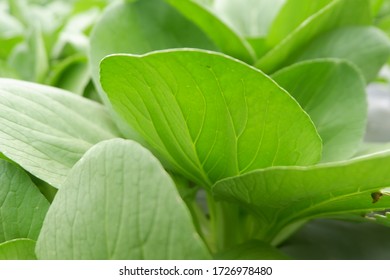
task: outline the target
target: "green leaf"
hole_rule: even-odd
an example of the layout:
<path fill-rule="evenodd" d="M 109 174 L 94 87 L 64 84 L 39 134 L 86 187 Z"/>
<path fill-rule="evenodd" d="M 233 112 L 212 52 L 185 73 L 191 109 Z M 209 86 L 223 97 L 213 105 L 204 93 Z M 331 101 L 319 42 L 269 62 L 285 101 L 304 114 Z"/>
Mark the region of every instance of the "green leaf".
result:
<path fill-rule="evenodd" d="M 338 60 L 314 60 L 293 65 L 278 72 L 271 77 L 293 96 L 310 116 L 314 123 L 323 141 L 323 151 L 322 162 L 333 161 L 351 158 L 356 152 L 360 146 L 366 129 L 367 106 L 364 80 L 356 68 L 348 63 Z"/>
<path fill-rule="evenodd" d="M 307 260 L 388 260 L 390 257 L 390 241 L 388 237 L 390 233 L 390 229 L 383 226 L 369 223 L 355 222 L 350 222 L 338 220 L 314 220 L 306 225 L 295 234 L 280 247 L 281 251 L 296 259 Z"/>
<path fill-rule="evenodd" d="M 141 54 L 156 50 L 181 47 L 192 47 L 204 49 L 216 49 L 207 37 L 192 23 L 185 18 L 171 6 L 161 0 L 149 0 L 147 1 L 140 1 L 120 3 L 115 4 L 108 8 L 103 14 L 100 20 L 93 29 L 91 36 L 90 60 L 93 77 L 96 86 L 100 87 L 99 78 L 99 65 L 101 60 L 107 55 L 115 53 L 124 53 Z M 109 104 L 107 98 L 103 95 L 103 100 Z"/>
<path fill-rule="evenodd" d="M 331 3 L 308 18 L 303 22 L 278 44 L 259 60 L 257 61 L 256 66 L 264 71 L 268 73 L 272 73 L 286 65 L 288 60 L 297 52 L 308 44 L 315 38 L 323 33 L 343 26 L 360 25 L 369 25 L 371 22 L 370 6 L 368 0 L 333 0 Z"/>
<path fill-rule="evenodd" d="M 348 60 L 354 63 L 362 72 L 367 82 L 374 80 L 382 66 L 386 63 L 390 56 L 390 41 L 386 34 L 374 27 L 346 27 L 331 31 L 315 39 L 302 50 L 295 60 L 296 61 L 308 60 L 318 58 L 339 58 Z"/>
<path fill-rule="evenodd" d="M 162 0 L 150 0 L 146 1 L 141 1 L 118 3 L 107 8 L 91 33 L 89 58 L 94 83 L 103 102 L 114 116 L 114 120 L 124 135 L 128 138 L 142 142 L 142 138 L 112 111 L 111 105 L 106 95 L 101 87 L 99 77 L 100 66 L 100 61 L 107 55 L 115 53 L 126 53 L 141 54 L 156 50 L 181 47 L 193 47 L 203 49 L 216 49 L 213 44 L 194 24 L 189 21 L 171 6 Z"/>
<path fill-rule="evenodd" d="M 386 0 L 383 0 L 383 4 L 381 5 L 380 9 L 377 14 L 375 20 L 375 24 L 389 35 L 390 35 L 390 1 Z"/>
<path fill-rule="evenodd" d="M 58 188 L 65 178 L 72 167 L 92 145 L 103 140 L 113 138 L 119 135 L 114 125 L 103 107 L 96 103 L 59 89 L 21 81 L 8 79 L 0 79 L 0 151 L 9 158 L 37 177 Z"/>
<path fill-rule="evenodd" d="M 2 243 L 0 243 L 0 260 L 36 260 L 36 257 L 34 252 L 36 243 L 34 240 L 28 239 L 16 239 Z"/>
<path fill-rule="evenodd" d="M 371 9 L 372 13 L 372 15 L 376 16 L 379 12 L 384 3 L 384 0 L 370 0 Z"/>
<path fill-rule="evenodd" d="M 271 1 L 267 0 L 218 0 L 213 3 L 212 7 L 217 15 L 240 33 L 243 37 L 250 38 L 261 38 L 266 36 L 269 32 L 271 25 L 278 13 L 287 0 L 275 0 Z"/>
<path fill-rule="evenodd" d="M 157 160 L 150 152 L 135 142 L 121 139 L 115 139 L 100 143 L 90 149 L 82 159 L 75 165 L 63 187 L 59 191 L 47 215 L 37 243 L 36 253 L 39 259 L 206 259 L 210 258 L 208 250 L 196 231 L 189 212 L 179 195 L 172 180 Z"/>
<path fill-rule="evenodd" d="M 143 56 L 131 55 L 115 55 L 105 58 L 101 65 L 101 82 L 114 108 L 149 144 L 162 160 L 169 162 L 172 168 L 202 186 L 207 187 L 220 179 L 236 175 L 263 167 L 279 165 L 308 165 L 318 162 L 321 152 L 321 142 L 313 124 L 306 114 L 290 96 L 268 77 L 261 72 L 239 61 L 218 53 L 196 50 L 176 50 L 151 53 Z"/>
<path fill-rule="evenodd" d="M 25 172 L 11 163 L 0 159 L 0 243 L 10 240 L 20 238 L 27 238 L 37 240 L 44 218 L 49 207 L 49 203 L 34 184 Z"/>
<path fill-rule="evenodd" d="M 321 217 L 349 212 L 365 212 L 390 208 L 390 197 L 384 196 L 377 202 L 373 203 L 371 194 L 379 191 L 390 184 L 390 179 L 388 167 L 390 163 L 390 152 L 354 160 L 308 167 L 278 167 L 255 171 L 236 177 L 223 180 L 217 183 L 213 188 L 215 195 L 219 198 L 239 203 L 249 208 L 256 215 L 260 229 L 257 237 L 269 242 L 276 244 L 288 236 L 298 224 L 316 217 Z"/>
<path fill-rule="evenodd" d="M 23 27 L 19 21 L 12 16 L 7 13 L 0 10 L 0 46 L 1 44 L 0 53 L 0 59 L 4 59 L 7 58 L 14 46 L 22 40 L 23 36 Z"/>
<path fill-rule="evenodd" d="M 11 67 L 16 70 L 20 77 L 25 80 L 37 82 L 43 82 L 46 76 L 49 69 L 49 61 L 42 33 L 40 29 L 36 27 L 36 29 L 31 30 L 27 36 L 27 40 L 23 42 L 15 47 L 10 55 L 8 60 Z"/>
<path fill-rule="evenodd" d="M 48 82 L 51 85 L 70 91 L 79 95 L 82 95 L 89 82 L 91 78 L 90 71 L 86 57 L 82 55 L 77 54 L 68 57 L 57 64 L 52 69 L 51 77 L 49 77 Z"/>
<path fill-rule="evenodd" d="M 274 247 L 267 243 L 257 240 L 252 240 L 245 243 L 217 254 L 213 259 L 222 260 L 279 260 L 290 259 L 286 255 Z"/>
<path fill-rule="evenodd" d="M 244 34 L 235 29 L 235 26 L 231 24 L 229 20 L 225 21 L 221 18 L 218 17 L 218 11 L 214 11 L 212 7 L 208 7 L 195 0 L 166 0 L 168 2 L 204 30 L 205 33 L 212 39 L 222 52 L 231 56 L 235 57 L 248 63 L 253 64 L 255 60 L 255 54 L 249 43 L 244 38 Z M 243 7 L 252 7 L 249 3 L 242 5 L 232 5 L 229 1 L 229 7 L 233 8 L 233 6 Z"/>
<path fill-rule="evenodd" d="M 287 0 L 277 15 L 273 22 L 267 35 L 267 44 L 271 47 L 273 47 L 279 43 L 284 39 L 290 35 L 296 29 L 306 20 L 310 20 L 309 18 L 331 3 L 333 0 Z"/>

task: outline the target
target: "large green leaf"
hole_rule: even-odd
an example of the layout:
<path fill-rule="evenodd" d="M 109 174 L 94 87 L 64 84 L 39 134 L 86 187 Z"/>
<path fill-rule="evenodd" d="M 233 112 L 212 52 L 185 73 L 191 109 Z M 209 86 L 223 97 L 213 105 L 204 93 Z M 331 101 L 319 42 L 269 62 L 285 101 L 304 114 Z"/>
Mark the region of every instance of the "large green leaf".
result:
<path fill-rule="evenodd" d="M 220 181 L 212 188 L 217 197 L 236 202 L 246 206 L 256 215 L 260 228 L 258 237 L 274 243 L 278 243 L 291 233 L 294 227 L 305 221 L 315 217 L 327 216 L 347 212 L 364 212 L 384 209 L 390 207 L 390 197 L 384 196 L 375 203 L 373 203 L 371 195 L 390 185 L 390 153 L 389 152 L 354 160 L 310 167 L 278 167 L 254 171 L 250 173 Z"/>
<path fill-rule="evenodd" d="M 73 168 L 67 180 L 59 191 L 48 213 L 38 240 L 36 252 L 39 259 L 205 259 L 210 258 L 208 250 L 196 231 L 189 211 L 180 197 L 172 180 L 157 160 L 150 152 L 135 142 L 129 140 L 115 139 L 100 143 L 90 149 L 82 159 Z"/>
<path fill-rule="evenodd" d="M 268 166 L 283 165 L 308 165 L 319 161 L 321 150 L 321 142 L 314 126 L 306 114 L 292 98 L 273 81 L 261 72 L 239 61 L 218 53 L 196 50 L 176 50 L 151 53 L 143 56 L 131 55 L 116 55 L 105 58 L 101 65 L 101 83 L 116 111 L 135 129 L 143 136 L 158 155 L 180 173 L 206 187 L 220 179 Z"/>
<path fill-rule="evenodd" d="M 193 0 L 166 0 L 172 5 L 203 29 L 206 34 L 212 39 L 222 52 L 242 60 L 248 63 L 253 64 L 255 60 L 255 53 L 251 46 L 244 38 L 243 34 L 241 34 L 228 22 L 223 21 L 223 19 L 218 17 L 215 11 L 210 7 L 200 4 L 199 1 Z"/>
<path fill-rule="evenodd" d="M 49 203 L 34 184 L 26 173 L 18 167 L 11 163 L 0 159 L 0 243 L 14 239 L 21 238 L 27 238 L 37 240 L 44 218 L 49 207 Z"/>
<path fill-rule="evenodd" d="M 334 0 L 329 4 L 308 18 L 303 22 L 278 44 L 259 60 L 256 64 L 256 66 L 266 72 L 273 72 L 287 64 L 286 60 L 289 60 L 297 52 L 308 44 L 308 43 L 321 34 L 330 30 L 345 26 L 358 25 L 369 25 L 371 22 L 371 17 L 370 8 L 368 0 Z"/>
<path fill-rule="evenodd" d="M 308 60 L 318 58 L 340 58 L 348 60 L 357 65 L 362 72 L 367 82 L 372 81 L 377 75 L 382 66 L 386 63 L 390 55 L 390 41 L 386 34 L 374 27 L 346 27 L 337 29 L 324 34 L 311 42 L 307 47 L 302 49 L 302 50 L 295 60 L 296 61 Z"/>
<path fill-rule="evenodd" d="M 8 79 L 0 79 L 0 151 L 9 158 L 37 177 L 58 188 L 65 178 L 70 169 L 93 144 L 106 139 L 117 137 L 118 133 L 114 125 L 103 107 L 96 103 L 59 89 L 21 81 Z"/>
<path fill-rule="evenodd" d="M 2 243 L 0 243 L 0 260 L 36 260 L 36 257 L 34 252 L 36 243 L 34 240 L 28 239 L 16 239 Z"/>
<path fill-rule="evenodd" d="M 361 143 L 366 129 L 367 107 L 364 79 L 354 66 L 339 60 L 316 60 L 293 65 L 278 72 L 272 76 L 275 81 L 289 92 L 300 104 L 309 115 L 315 124 L 323 142 L 323 162 L 340 160 L 350 158 L 355 154 Z"/>

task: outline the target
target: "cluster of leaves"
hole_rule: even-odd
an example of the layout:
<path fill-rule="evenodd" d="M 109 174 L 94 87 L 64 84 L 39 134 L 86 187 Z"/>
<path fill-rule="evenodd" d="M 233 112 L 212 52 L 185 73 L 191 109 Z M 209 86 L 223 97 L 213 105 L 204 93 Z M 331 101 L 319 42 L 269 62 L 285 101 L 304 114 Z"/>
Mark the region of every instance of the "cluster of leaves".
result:
<path fill-rule="evenodd" d="M 350 238 L 351 232 L 339 228 L 347 221 L 357 227 L 372 226 L 361 238 L 389 233 L 389 216 L 369 213 L 390 209 L 389 186 L 390 154 L 382 144 L 375 146 L 376 154 L 363 143 L 367 120 L 366 86 L 377 78 L 377 74 L 390 57 L 390 43 L 387 27 L 389 1 L 377 0 L 154 0 L 118 1 L 108 6 L 101 0 L 38 3 L 11 0 L 0 10 L 4 28 L 0 34 L 0 75 L 0 101 L 0 239 L 0 258 L 45 259 L 139 259 L 286 258 L 291 257 L 308 258 L 321 237 L 318 228 L 325 227 L 336 238 Z M 377 258 L 390 256 L 371 249 L 372 255 L 349 249 L 347 255 L 327 254 L 331 258 Z M 320 220 L 293 236 L 306 222 L 318 218 L 343 219 L 334 223 Z M 314 237 L 311 244 L 302 244 L 302 236 Z"/>

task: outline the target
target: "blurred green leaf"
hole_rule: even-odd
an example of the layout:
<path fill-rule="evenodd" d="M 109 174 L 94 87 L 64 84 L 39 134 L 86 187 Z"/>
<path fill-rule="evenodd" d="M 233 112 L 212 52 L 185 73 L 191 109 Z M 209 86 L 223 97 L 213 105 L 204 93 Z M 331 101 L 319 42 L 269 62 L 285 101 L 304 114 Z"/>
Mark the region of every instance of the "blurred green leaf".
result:
<path fill-rule="evenodd" d="M 43 82 L 48 72 L 49 68 L 49 62 L 45 45 L 42 35 L 41 31 L 38 29 L 33 29 L 28 36 L 27 41 L 23 42 L 14 48 L 8 60 L 9 65 L 14 69 L 22 79 L 29 81 L 39 82 Z"/>
<path fill-rule="evenodd" d="M 360 146 L 363 139 L 366 127 L 367 111 L 367 106 L 365 90 L 365 82 L 359 71 L 352 65 L 344 61 L 330 59 L 326 60 L 319 60 L 307 61 L 287 67 L 271 76 L 275 81 L 290 93 L 310 116 L 314 123 L 321 137 L 323 146 L 322 162 L 341 160 L 351 158 L 356 152 Z"/>
<path fill-rule="evenodd" d="M 253 64 L 255 57 L 254 51 L 245 39 L 237 32 L 223 21 L 217 17 L 213 11 L 202 5 L 195 0 L 166 0 L 168 2 L 204 30 L 204 31 L 214 42 L 222 52 L 251 64 Z"/>
<path fill-rule="evenodd" d="M 375 224 L 365 223 L 350 222 L 338 220 L 316 220 L 307 224 L 282 245 L 280 248 L 283 252 L 296 259 L 309 260 L 388 260 L 390 257 L 390 241 L 388 237 L 390 234 L 390 228 Z"/>
<path fill-rule="evenodd" d="M 332 2 L 305 20 L 278 44 L 261 58 L 257 61 L 256 66 L 267 73 L 272 73 L 288 64 L 288 60 L 308 44 L 314 39 L 324 33 L 331 30 L 345 26 L 358 25 L 369 25 L 371 21 L 370 5 L 368 0 L 333 0 Z"/>
<path fill-rule="evenodd" d="M 390 39 L 382 32 L 378 29 L 373 27 L 346 27 L 331 31 L 321 36 L 314 40 L 304 48 L 300 52 L 295 61 L 300 61 L 321 58 L 336 58 L 345 59 L 355 64 L 362 72 L 367 82 L 370 82 L 376 78 L 379 71 L 389 58 L 390 56 Z"/>
<path fill-rule="evenodd" d="M 56 64 L 52 69 L 51 77 L 49 77 L 47 81 L 50 85 L 58 87 L 80 95 L 82 95 L 88 84 L 91 79 L 91 75 L 89 69 L 87 58 L 84 55 L 77 55 L 70 56 Z"/>

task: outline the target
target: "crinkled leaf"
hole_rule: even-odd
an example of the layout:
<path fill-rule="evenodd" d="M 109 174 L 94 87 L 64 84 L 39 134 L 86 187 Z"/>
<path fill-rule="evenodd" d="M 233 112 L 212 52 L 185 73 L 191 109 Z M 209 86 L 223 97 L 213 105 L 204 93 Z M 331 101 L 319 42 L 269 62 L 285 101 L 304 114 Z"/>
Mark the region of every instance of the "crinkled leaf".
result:
<path fill-rule="evenodd" d="M 34 253 L 36 241 L 29 239 L 15 239 L 13 240 L 2 243 L 0 243 L 0 260 L 36 260 L 35 251 Z"/>
<path fill-rule="evenodd" d="M 308 44 L 308 43 L 321 34 L 330 30 L 345 26 L 358 25 L 369 25 L 371 22 L 371 14 L 368 0 L 333 0 L 331 3 L 323 8 L 303 22 L 278 44 L 259 60 L 256 64 L 256 66 L 266 72 L 273 72 L 286 65 L 288 60 L 297 52 Z"/>
<path fill-rule="evenodd" d="M 196 231 L 189 211 L 180 197 L 172 180 L 157 160 L 150 152 L 135 142 L 129 140 L 115 139 L 100 143 L 90 149 L 82 159 L 75 165 L 66 181 L 55 198 L 46 218 L 38 240 L 36 252 L 39 259 L 206 259 L 210 258 L 208 250 Z"/>
<path fill-rule="evenodd" d="M 105 58 L 101 65 L 101 83 L 115 109 L 134 129 L 139 132 L 158 155 L 180 173 L 206 187 L 220 179 L 268 166 L 283 165 L 309 165 L 318 161 L 321 153 L 321 141 L 314 126 L 308 116 L 290 96 L 268 77 L 261 72 L 239 61 L 222 54 L 193 50 L 178 50 L 151 53 L 143 56 L 131 55 L 115 55 Z"/>
<path fill-rule="evenodd" d="M 229 20 L 223 17 L 222 18 L 218 17 L 218 12 L 212 7 L 204 5 L 195 0 L 166 0 L 172 5 L 203 29 L 206 34 L 212 39 L 222 52 L 247 62 L 253 65 L 255 58 L 255 54 L 249 43 L 244 38 L 244 34 L 235 28 L 236 26 Z M 229 1 L 229 7 L 233 8 L 234 6 L 243 7 L 252 7 L 249 2 L 243 5 L 242 0 L 239 5 L 232 5 Z M 246 18 L 249 18 L 247 14 L 245 14 Z M 260 25 L 250 25 L 255 27 Z M 258 8 L 259 3 L 255 4 Z M 238 12 L 236 8 L 234 12 Z"/>
<path fill-rule="evenodd" d="M 72 93 L 55 88 L 26 82 L 8 79 L 0 79 L 0 151 L 9 158 L 37 177 L 58 188 L 66 177 L 70 169 L 92 145 L 103 140 L 117 137 L 118 133 L 106 111 L 101 105 L 78 96 Z"/>
<path fill-rule="evenodd" d="M 254 212 L 260 225 L 259 237 L 267 241 L 278 243 L 291 233 L 292 229 L 297 224 L 315 217 L 326 216 L 347 212 L 364 212 L 383 209 L 390 207 L 390 197 L 384 196 L 374 203 L 371 194 L 379 191 L 383 188 L 390 185 L 390 153 L 390 152 L 348 161 L 309 167 L 278 167 L 255 171 L 236 177 L 223 180 L 217 183 L 212 189 L 217 197 L 242 204 Z"/>
<path fill-rule="evenodd" d="M 34 184 L 26 173 L 18 167 L 11 163 L 0 159 L 0 243 L 14 239 L 21 238 L 27 238 L 37 240 L 44 218 L 49 207 L 49 203 Z"/>
<path fill-rule="evenodd" d="M 339 58 L 348 60 L 354 63 L 362 72 L 367 82 L 372 81 L 377 75 L 379 71 L 389 58 L 390 54 L 390 41 L 386 34 L 374 27 L 346 27 L 331 31 L 319 37 L 311 42 L 307 47 L 302 50 L 295 61 L 308 60 L 318 58 Z"/>
<path fill-rule="evenodd" d="M 323 153 L 322 162 L 340 160 L 350 158 L 355 154 L 361 143 L 365 132 L 367 113 L 367 107 L 364 81 L 359 72 L 351 65 L 342 61 L 336 60 L 316 60 L 293 65 L 278 72 L 272 76 L 275 81 L 289 92 L 300 104 L 303 108 L 310 116 L 316 126 L 323 142 Z"/>

